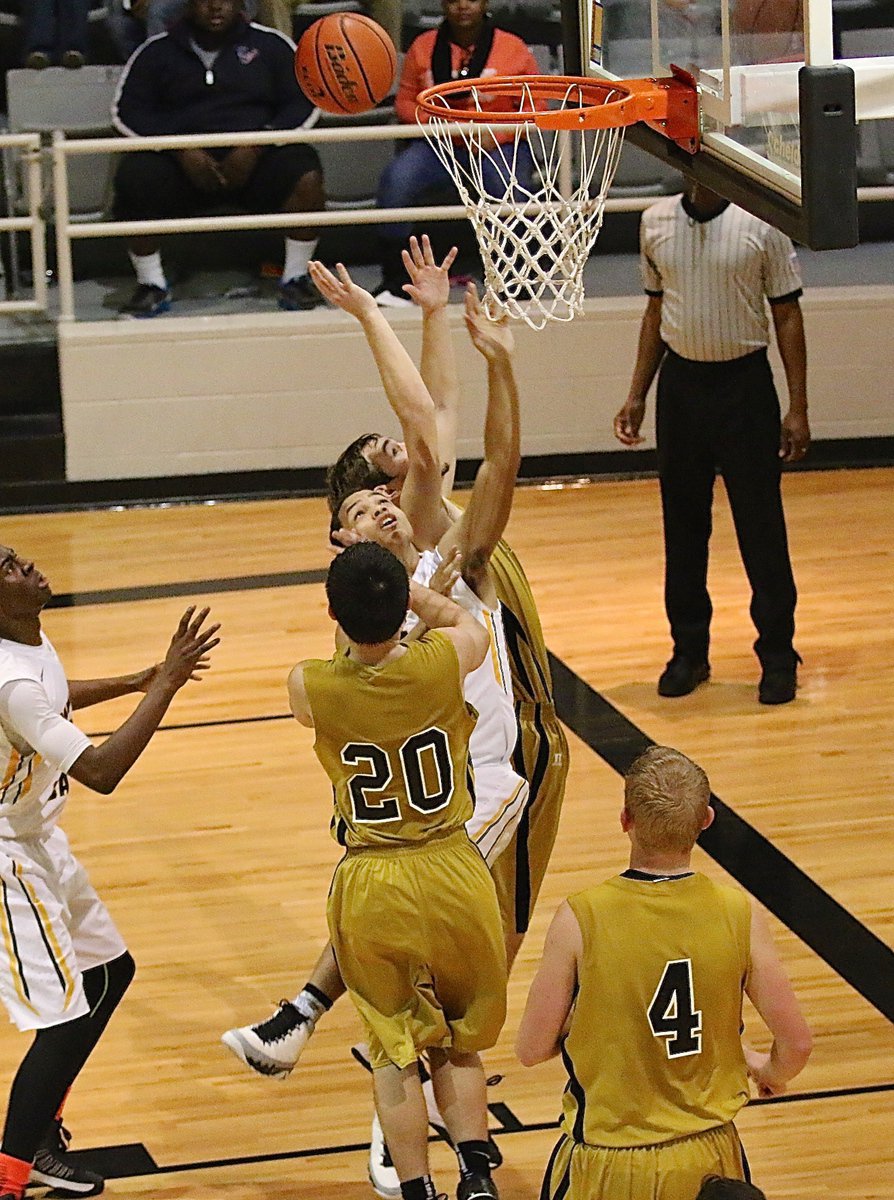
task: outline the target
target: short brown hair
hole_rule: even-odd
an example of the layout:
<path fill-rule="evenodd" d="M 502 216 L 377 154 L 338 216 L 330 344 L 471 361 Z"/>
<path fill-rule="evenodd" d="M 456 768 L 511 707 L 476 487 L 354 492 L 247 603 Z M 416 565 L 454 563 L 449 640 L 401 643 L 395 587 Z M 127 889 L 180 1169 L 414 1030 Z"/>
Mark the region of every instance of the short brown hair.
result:
<path fill-rule="evenodd" d="M 361 490 L 371 490 L 391 482 L 392 477 L 370 463 L 362 452 L 381 435 L 369 433 L 363 435 L 350 444 L 327 470 L 326 475 L 327 500 L 331 513 L 337 514 L 341 504 L 348 495 Z"/>
<path fill-rule="evenodd" d="M 625 810 L 635 825 L 638 843 L 646 850 L 687 852 L 692 848 L 703 827 L 709 806 L 711 791 L 707 776 L 703 769 L 679 751 L 664 746 L 653 746 L 640 755 L 629 768 L 625 778 Z"/>

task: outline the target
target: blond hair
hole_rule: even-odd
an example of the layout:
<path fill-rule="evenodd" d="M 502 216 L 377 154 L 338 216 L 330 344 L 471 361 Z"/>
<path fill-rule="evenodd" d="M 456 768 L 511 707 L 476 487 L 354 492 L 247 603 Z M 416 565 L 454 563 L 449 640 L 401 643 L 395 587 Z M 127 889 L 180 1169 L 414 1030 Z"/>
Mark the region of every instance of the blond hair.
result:
<path fill-rule="evenodd" d="M 644 850 L 656 852 L 689 852 L 705 824 L 711 793 L 709 781 L 703 769 L 678 750 L 661 746 L 653 746 L 640 755 L 631 766 L 625 778 L 625 810 L 635 826 L 637 841 Z"/>

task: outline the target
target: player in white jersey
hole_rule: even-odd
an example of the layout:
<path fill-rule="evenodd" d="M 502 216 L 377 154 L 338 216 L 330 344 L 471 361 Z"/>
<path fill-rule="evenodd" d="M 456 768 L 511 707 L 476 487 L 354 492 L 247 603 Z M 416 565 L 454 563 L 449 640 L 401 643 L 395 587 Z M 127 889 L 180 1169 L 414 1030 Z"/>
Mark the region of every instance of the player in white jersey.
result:
<path fill-rule="evenodd" d="M 68 776 L 104 795 L 112 791 L 144 750 L 180 687 L 208 665 L 208 654 L 218 642 L 215 625 L 203 629 L 208 610 L 187 609 L 174 635 L 164 661 L 131 676 L 69 683 L 55 650 L 41 628 L 41 613 L 52 594 L 49 582 L 31 561 L 0 545 L 0 997 L 19 1030 L 34 1031 L 34 1039 L 13 1080 L 0 1152 L 0 1200 L 20 1200 L 29 1180 L 67 1194 L 93 1195 L 102 1190 L 103 1179 L 67 1158 L 60 1113 L 65 1098 L 133 977 L 134 963 L 109 914 L 57 824 L 69 791 Z M 69 720 L 72 710 L 137 691 L 145 694 L 131 717 L 98 747 Z"/>

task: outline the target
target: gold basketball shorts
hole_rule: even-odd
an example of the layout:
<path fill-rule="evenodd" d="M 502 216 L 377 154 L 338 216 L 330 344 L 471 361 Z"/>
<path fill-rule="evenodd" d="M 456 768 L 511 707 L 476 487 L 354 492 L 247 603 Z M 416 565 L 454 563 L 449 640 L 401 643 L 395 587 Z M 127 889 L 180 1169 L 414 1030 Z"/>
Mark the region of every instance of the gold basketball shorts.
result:
<path fill-rule="evenodd" d="M 393 848 L 350 851 L 335 870 L 327 911 L 330 935 L 341 974 L 367 1030 L 373 1069 L 391 1063 L 402 1068 L 412 1064 L 428 1046 L 470 1052 L 488 1049 L 495 1044 L 505 1019 L 507 970 L 504 943 L 494 884 L 479 852 L 462 829 L 441 839 Z"/>
<path fill-rule="evenodd" d="M 598 1147 L 575 1142 L 564 1134 L 554 1149 L 547 1167 L 541 1194 L 542 1200 L 631 1200 L 694 1200 L 705 1176 L 713 1174 L 740 1180 L 746 1178 L 744 1157 L 738 1134 L 733 1124 L 729 1123 L 692 1136 L 654 1145 L 629 1148 Z"/>

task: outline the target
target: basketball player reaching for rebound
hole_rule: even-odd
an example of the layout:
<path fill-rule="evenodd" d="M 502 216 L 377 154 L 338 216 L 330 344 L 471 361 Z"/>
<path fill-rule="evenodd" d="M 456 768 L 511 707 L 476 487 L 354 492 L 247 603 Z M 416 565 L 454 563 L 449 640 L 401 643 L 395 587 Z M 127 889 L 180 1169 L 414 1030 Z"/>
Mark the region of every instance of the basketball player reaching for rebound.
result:
<path fill-rule="evenodd" d="M 513 766 L 529 783 L 528 803 L 508 846 L 492 866 L 506 932 L 510 967 L 525 935 L 556 838 L 568 767 L 568 743 L 555 711 L 549 660 L 536 604 L 520 561 L 502 537 L 494 547 L 489 566 L 503 614 L 517 726 Z M 422 310 L 421 376 L 435 405 L 446 521 L 459 519 L 462 511 L 447 500 L 454 483 L 459 385 L 456 360 L 447 313 L 450 289 L 448 276 L 456 251 L 452 249 L 438 267 L 427 236 L 412 240 L 402 257 L 411 282 L 404 288 Z M 397 500 L 408 469 L 408 449 L 418 442 L 413 426 L 416 409 L 397 410 L 405 442 L 369 433 L 353 441 L 330 469 L 327 478 L 330 506 L 354 488 L 375 488 L 384 484 Z"/>
<path fill-rule="evenodd" d="M 453 602 L 409 580 L 406 564 L 378 544 L 366 542 L 350 547 L 331 564 L 326 582 L 330 611 L 348 641 L 330 660 L 307 660 L 293 669 L 289 681 L 290 708 L 298 721 L 316 730 L 314 749 L 333 786 L 337 836 L 346 853 L 335 872 L 326 909 L 330 933 L 342 976 L 367 1030 L 377 1108 L 405 1200 L 436 1200 L 428 1162 L 428 1117 L 416 1060 L 427 1050 L 434 1088 L 462 1168 L 457 1200 L 485 1200 L 498 1196 L 490 1176 L 485 1078 L 478 1052 L 494 1045 L 506 1015 L 506 960 L 495 888 L 480 853 L 465 830 L 472 813 L 468 743 L 475 723 L 464 697 L 463 683 L 488 657 L 491 643 L 484 625 Z M 408 604 L 427 632 L 408 644 L 400 639 Z"/>
<path fill-rule="evenodd" d="M 110 793 L 137 760 L 158 727 L 177 691 L 208 666 L 208 654 L 218 643 L 216 624 L 203 629 L 208 610 L 185 610 L 163 662 L 131 676 L 78 682 L 67 680 L 56 652 L 41 628 L 41 612 L 52 596 L 49 582 L 31 561 L 0 545 L 0 853 L 3 941 L 0 957 L 0 994 L 13 1023 L 22 1031 L 34 1031 L 34 1039 L 12 1082 L 0 1154 L 0 1200 L 20 1200 L 29 1181 L 54 1188 L 53 1194 L 97 1195 L 104 1179 L 69 1158 L 60 1116 L 64 1101 L 132 979 L 135 965 L 109 914 L 71 850 L 58 821 L 69 790 L 68 775 L 102 795 Z M 132 715 L 98 747 L 70 721 L 70 711 L 138 691 L 145 693 Z"/>
<path fill-rule="evenodd" d="M 563 1097 L 562 1134 L 547 1165 L 542 1200 L 627 1200 L 632 1196 L 656 1200 L 692 1200 L 706 1175 L 748 1180 L 748 1167 L 733 1120 L 748 1098 L 749 1073 L 762 1096 L 778 1095 L 807 1062 L 812 1038 L 775 950 L 765 917 L 740 890 L 715 883 L 690 868 L 690 855 L 699 833 L 711 824 L 710 787 L 704 771 L 676 750 L 653 746 L 635 761 L 626 776 L 621 825 L 631 842 L 630 867 L 619 876 L 570 897 L 560 907 L 547 934 L 542 963 L 532 985 L 516 1043 L 520 1060 L 528 1067 L 561 1054 L 570 1079 Z M 774 1038 L 768 1054 L 742 1046 L 742 993 L 747 994 Z"/>

